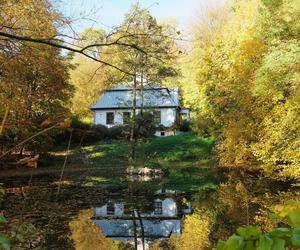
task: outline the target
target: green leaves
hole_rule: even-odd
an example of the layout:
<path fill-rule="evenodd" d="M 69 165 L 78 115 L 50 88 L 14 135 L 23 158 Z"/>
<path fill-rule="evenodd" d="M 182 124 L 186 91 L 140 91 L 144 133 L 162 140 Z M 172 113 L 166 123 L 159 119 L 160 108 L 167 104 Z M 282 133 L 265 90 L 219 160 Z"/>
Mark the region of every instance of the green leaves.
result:
<path fill-rule="evenodd" d="M 242 249 L 242 248 L 244 245 L 244 239 L 242 237 L 235 235 L 232 236 L 226 241 L 224 246 L 224 250 L 238 250 Z"/>
<path fill-rule="evenodd" d="M 273 241 L 272 250 L 284 250 L 285 248 L 285 240 L 277 238 L 276 237 Z"/>
<path fill-rule="evenodd" d="M 300 234 L 296 234 L 291 237 L 291 241 L 293 246 L 300 247 Z"/>
<path fill-rule="evenodd" d="M 6 236 L 5 236 L 1 234 L 0 235 L 0 243 L 2 247 L 6 250 L 10 250 L 11 249 L 10 244 Z"/>
<path fill-rule="evenodd" d="M 6 250 L 10 250 L 11 248 L 10 249 L 10 244 L 6 236 L 2 234 L 0 234 L 0 245 Z M 2 215 L 0 215 L 0 223 L 6 223 L 7 221 L 7 219 Z"/>
<path fill-rule="evenodd" d="M 299 202 L 291 202 L 284 205 L 276 206 L 276 209 L 283 221 L 287 220 L 289 224 L 292 228 L 275 228 L 268 233 L 263 234 L 260 228 L 256 226 L 239 227 L 237 230 L 238 235 L 234 235 L 230 237 L 227 241 L 219 241 L 217 246 L 217 250 L 284 250 L 288 247 L 300 247 L 300 215 Z"/>
<path fill-rule="evenodd" d="M 0 223 L 4 223 L 8 221 L 7 220 L 3 215 L 0 215 Z"/>
<path fill-rule="evenodd" d="M 291 229 L 285 228 L 276 228 L 274 229 L 269 233 L 271 237 L 287 237 L 291 235 Z"/>
<path fill-rule="evenodd" d="M 241 237 L 236 235 L 232 235 L 226 242 L 222 241 L 219 241 L 217 246 L 217 250 L 239 250 L 243 249 L 244 243 L 244 239 Z"/>
<path fill-rule="evenodd" d="M 267 235 L 264 235 L 260 236 L 260 237 L 258 245 L 257 250 L 271 250 L 272 248 L 273 240 Z"/>
<path fill-rule="evenodd" d="M 246 227 L 241 227 L 237 229 L 237 233 L 241 236 L 246 240 L 255 240 L 259 238 L 262 233 L 260 228 L 258 227 L 253 226 L 250 226 Z"/>
<path fill-rule="evenodd" d="M 300 209 L 298 209 L 291 211 L 287 216 L 287 218 L 290 226 L 291 225 L 293 227 L 300 227 Z"/>

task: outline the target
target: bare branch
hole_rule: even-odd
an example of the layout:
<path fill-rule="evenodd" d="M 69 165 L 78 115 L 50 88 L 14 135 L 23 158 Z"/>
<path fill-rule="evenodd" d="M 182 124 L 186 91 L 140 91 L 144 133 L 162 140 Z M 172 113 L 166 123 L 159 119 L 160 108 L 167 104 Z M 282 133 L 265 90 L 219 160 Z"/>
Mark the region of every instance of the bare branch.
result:
<path fill-rule="evenodd" d="M 41 39 L 24 36 L 20 36 L 7 33 L 3 32 L 0 32 L 0 36 L 21 41 L 31 42 L 35 43 L 48 45 L 54 47 L 70 51 L 76 53 L 81 54 L 95 61 L 99 62 L 103 64 L 111 67 L 117 70 L 129 75 L 133 75 L 132 73 L 125 71 L 122 69 L 116 66 L 104 61 L 89 55 L 83 51 L 87 48 L 79 49 L 77 49 L 61 44 L 56 43 L 50 40 Z M 104 45 L 99 44 L 97 45 L 100 46 L 107 46 L 109 45 L 103 44 Z"/>

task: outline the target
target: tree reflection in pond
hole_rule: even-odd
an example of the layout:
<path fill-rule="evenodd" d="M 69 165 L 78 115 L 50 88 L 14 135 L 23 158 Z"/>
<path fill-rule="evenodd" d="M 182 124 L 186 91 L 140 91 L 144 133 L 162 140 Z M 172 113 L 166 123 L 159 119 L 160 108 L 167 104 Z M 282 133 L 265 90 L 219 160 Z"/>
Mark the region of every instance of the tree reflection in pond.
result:
<path fill-rule="evenodd" d="M 149 249 L 149 244 L 160 239 L 170 238 L 171 236 L 180 235 L 182 227 L 181 218 L 182 220 L 183 215 L 192 213 L 191 203 L 187 199 L 186 193 L 170 190 L 158 190 L 147 200 L 146 204 L 144 199 L 143 203 L 136 203 L 133 207 L 128 204 L 131 200 L 121 199 L 120 198 L 110 201 L 99 207 L 94 207 L 93 222 L 99 226 L 106 237 L 116 240 L 127 242 L 133 244 L 135 239 L 134 229 L 137 233 L 138 249 L 142 249 L 142 242 L 145 241 L 145 249 Z"/>

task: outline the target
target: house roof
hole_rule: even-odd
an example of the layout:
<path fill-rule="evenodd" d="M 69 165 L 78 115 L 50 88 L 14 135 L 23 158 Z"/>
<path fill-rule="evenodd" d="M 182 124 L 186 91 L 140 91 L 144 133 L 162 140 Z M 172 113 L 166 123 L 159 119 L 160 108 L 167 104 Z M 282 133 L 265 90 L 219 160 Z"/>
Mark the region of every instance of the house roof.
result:
<path fill-rule="evenodd" d="M 117 109 L 132 108 L 133 97 L 133 93 L 132 88 L 128 85 L 120 85 L 104 92 L 101 96 L 97 103 L 91 107 L 92 110 L 111 109 Z M 157 85 L 149 85 L 145 87 L 143 93 L 144 93 L 143 98 L 144 96 L 143 105 L 145 107 L 154 107 L 152 108 L 159 107 L 161 108 L 166 107 L 179 107 L 178 89 L 169 89 L 164 87 L 160 87 Z M 141 107 L 142 99 L 142 92 L 139 88 L 137 91 L 137 108 Z"/>

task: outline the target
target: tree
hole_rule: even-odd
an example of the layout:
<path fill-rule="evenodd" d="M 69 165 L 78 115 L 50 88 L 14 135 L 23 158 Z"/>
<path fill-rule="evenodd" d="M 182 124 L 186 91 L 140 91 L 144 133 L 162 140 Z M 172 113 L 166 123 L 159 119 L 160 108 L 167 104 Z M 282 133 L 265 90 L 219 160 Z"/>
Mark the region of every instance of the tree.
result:
<path fill-rule="evenodd" d="M 266 1 L 253 0 L 249 1 L 235 1 L 230 4 L 230 10 L 225 21 L 206 45 L 205 49 L 200 48 L 196 50 L 194 56 L 201 58 L 196 66 L 197 70 L 196 87 L 195 92 L 191 92 L 187 101 L 195 104 L 195 108 L 202 120 L 205 119 L 219 139 L 217 146 L 220 165 L 227 166 L 243 167 L 247 166 L 262 167 L 269 173 L 277 173 L 277 176 L 294 177 L 299 176 L 299 152 L 296 148 L 299 143 L 299 136 L 297 132 L 300 125 L 298 117 L 300 112 L 299 99 L 299 77 L 298 73 L 299 55 L 299 41 L 295 39 L 299 34 L 299 25 L 297 21 L 299 16 L 299 4 L 295 1 Z"/>
<path fill-rule="evenodd" d="M 132 6 L 131 11 L 125 15 L 125 18 L 117 34 L 111 37 L 112 40 L 117 41 L 121 41 L 126 44 L 132 44 L 136 45 L 136 48 L 130 47 L 122 48 L 118 46 L 111 47 L 106 51 L 109 55 L 114 54 L 114 59 L 113 64 L 131 73 L 128 75 L 123 75 L 123 81 L 131 82 L 131 86 L 133 90 L 132 97 L 132 103 L 131 105 L 133 110 L 132 123 L 130 137 L 131 147 L 129 160 L 132 165 L 135 157 L 135 146 L 137 138 L 135 131 L 137 131 L 136 122 L 137 108 L 141 108 L 140 109 L 141 114 L 143 114 L 143 109 L 144 87 L 154 82 L 159 84 L 164 78 L 175 75 L 174 69 L 172 66 L 172 61 L 175 57 L 176 53 L 174 42 L 175 37 L 174 28 L 159 25 L 155 19 L 150 14 L 149 10 L 143 9 L 137 4 Z M 141 106 L 137 107 L 137 101 L 138 95 L 141 99 Z M 120 77 L 122 79 L 122 71 Z"/>
<path fill-rule="evenodd" d="M 0 54 L 0 62 L 1 66 L 0 75 L 0 90 L 1 114 L 7 114 L 1 117 L 2 123 L 2 133 L 5 133 L 1 139 L 4 142 L 8 142 L 13 143 L 27 137 L 39 129 L 39 124 L 46 119 L 52 120 L 54 122 L 62 119 L 69 115 L 69 101 L 73 91 L 72 86 L 68 83 L 69 73 L 68 75 L 69 64 L 66 57 L 61 56 L 59 49 L 39 44 L 25 44 L 7 39 L 3 39 L 1 43 Z M 8 18 L 3 20 L 2 29 L 12 29 L 24 35 L 31 34 L 33 30 L 41 37 L 54 35 L 56 31 L 55 22 L 59 21 L 59 17 L 49 10 L 46 2 L 41 2 L 35 5 L 33 1 L 24 1 L 24 5 L 9 5 L 10 1 L 5 1 L 6 5 L 2 6 L 3 16 Z M 39 137 L 31 143 L 40 145 L 41 141 L 47 139 Z M 19 14 L 19 18 L 13 23 L 13 17 Z M 12 22 L 10 27 L 7 24 L 8 20 Z M 31 14 L 35 11 L 35 15 Z M 3 129 L 6 125 L 6 130 Z"/>
<path fill-rule="evenodd" d="M 44 0 L 37 3 L 33 0 L 25 0 L 16 4 L 10 0 L 5 0 L 0 3 L 0 13 L 1 17 L 0 24 L 0 49 L 1 53 L 0 58 L 0 62 L 3 66 L 0 74 L 2 83 L 1 90 L 1 105 L 3 116 L 1 117 L 0 132 L 2 135 L 5 127 L 12 127 L 11 124 L 7 124 L 8 117 L 12 118 L 11 112 L 14 112 L 14 118 L 19 122 L 19 113 L 15 112 L 17 104 L 23 103 L 21 96 L 23 94 L 29 94 L 26 104 L 27 110 L 23 112 L 23 118 L 28 124 L 28 116 L 33 117 L 35 113 L 35 123 L 40 122 L 41 117 L 58 117 L 58 113 L 67 115 L 67 111 L 60 108 L 64 107 L 69 108 L 69 102 L 72 90 L 71 86 L 67 84 L 68 76 L 68 68 L 67 57 L 60 55 L 60 49 L 82 55 L 91 60 L 102 64 L 94 71 L 97 72 L 101 65 L 108 66 L 115 70 L 120 71 L 126 77 L 133 76 L 132 71 L 127 71 L 113 64 L 109 55 L 103 55 L 106 48 L 113 47 L 146 53 L 135 41 L 141 38 L 150 36 L 140 29 L 141 33 L 135 34 L 131 34 L 126 31 L 124 26 L 120 28 L 116 28 L 112 33 L 106 36 L 101 32 L 95 35 L 94 31 L 90 30 L 80 39 L 63 34 L 59 32 L 65 25 L 69 25 L 70 21 L 55 10 L 49 1 Z M 28 66 L 28 75 L 25 74 L 15 77 L 13 70 L 6 70 L 15 68 L 13 62 L 17 64 L 22 59 L 23 66 Z M 6 137 L 15 140 L 21 139 L 14 136 L 15 131 L 7 131 L 6 136 L 0 139 L 4 141 Z M 55 75 L 60 75 L 63 79 L 58 79 L 59 84 L 55 84 L 53 80 Z M 24 92 L 24 77 L 31 86 Z M 51 62 L 54 69 L 46 66 L 51 57 L 56 58 Z M 39 107 L 30 107 L 37 99 L 39 102 Z M 26 128 L 39 129 L 31 123 Z M 26 132 L 22 127 L 18 126 L 19 131 Z M 35 99 L 31 98 L 33 93 L 37 94 Z M 49 74 L 49 79 L 46 70 L 52 70 Z M 19 77 L 19 86 L 15 83 Z M 48 89 L 42 86 L 48 85 Z M 14 78 L 14 83 L 10 80 Z M 40 81 L 37 86 L 36 81 Z M 53 83 L 53 87 L 49 86 Z M 48 99 L 52 101 L 47 102 Z"/>
<path fill-rule="evenodd" d="M 95 103 L 99 97 L 99 93 L 110 86 L 109 80 L 110 80 L 107 73 L 107 69 L 97 62 L 86 57 L 80 54 L 75 54 L 71 62 L 74 66 L 70 72 L 70 80 L 71 84 L 75 87 L 75 91 L 72 100 L 72 105 L 71 109 L 73 114 L 77 115 L 81 118 L 92 118 L 92 113 L 89 109 L 91 105 Z M 80 36 L 79 44 L 83 46 L 90 44 L 93 44 L 103 42 L 105 35 L 105 31 L 101 29 L 93 29 L 89 28 L 83 32 Z M 102 50 L 98 49 L 90 52 L 93 57 L 99 58 Z"/>

